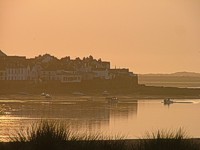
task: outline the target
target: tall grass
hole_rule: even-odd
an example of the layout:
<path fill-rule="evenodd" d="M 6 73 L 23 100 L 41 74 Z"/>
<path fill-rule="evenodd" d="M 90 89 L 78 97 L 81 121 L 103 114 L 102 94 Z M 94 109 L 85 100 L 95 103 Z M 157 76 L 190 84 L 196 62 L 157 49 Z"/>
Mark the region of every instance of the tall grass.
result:
<path fill-rule="evenodd" d="M 25 130 L 20 131 L 16 133 L 16 135 L 9 139 L 15 143 L 20 143 L 17 145 L 21 145 L 21 144 L 25 145 L 29 145 L 29 149 L 51 149 L 60 149 L 64 148 L 67 141 L 75 141 L 76 139 L 74 133 L 71 132 L 68 127 L 66 127 L 63 123 L 52 121 L 40 121 L 42 122 L 35 123 L 30 126 L 32 127 L 30 127 Z"/>
<path fill-rule="evenodd" d="M 105 137 L 100 134 L 96 133 L 95 135 L 89 135 L 87 134 L 79 135 L 74 132 L 71 131 L 68 126 L 63 123 L 52 121 L 41 121 L 41 122 L 33 124 L 32 126 L 28 128 L 24 131 L 19 131 L 16 135 L 9 139 L 14 143 L 14 148 L 15 150 L 19 149 L 34 150 L 47 150 L 45 149 L 52 150 L 114 150 L 112 149 L 119 150 L 125 150 L 125 141 L 120 138 L 119 136 L 114 138 L 109 137 Z"/>
<path fill-rule="evenodd" d="M 134 149 L 141 150 L 199 150 L 199 145 L 192 140 L 194 139 L 189 138 L 189 137 L 184 129 L 181 128 L 177 130 L 158 130 L 154 132 L 147 132 L 145 136 L 141 139 L 139 141 Z"/>
<path fill-rule="evenodd" d="M 122 136 L 112 137 L 106 137 L 101 134 L 95 133 L 97 134 L 91 135 L 86 134 L 80 135 L 75 133 L 71 131 L 69 127 L 64 124 L 59 122 L 46 121 L 42 121 L 33 125 L 25 131 L 19 131 L 15 137 L 10 139 L 13 141 L 11 146 L 9 145 L 6 150 L 12 150 L 10 149 L 21 150 L 57 150 L 199 150 L 199 145 L 189 138 L 185 131 L 181 128 L 177 130 L 158 130 L 154 132 L 147 132 L 143 138 L 135 141 L 133 145 L 129 140 L 127 145 L 127 142 Z"/>

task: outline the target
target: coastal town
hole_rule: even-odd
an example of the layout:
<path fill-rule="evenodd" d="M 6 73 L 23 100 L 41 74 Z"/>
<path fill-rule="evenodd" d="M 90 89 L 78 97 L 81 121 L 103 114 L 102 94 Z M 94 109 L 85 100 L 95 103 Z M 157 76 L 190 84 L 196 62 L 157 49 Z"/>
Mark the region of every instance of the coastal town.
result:
<path fill-rule="evenodd" d="M 126 68 L 110 68 L 110 61 L 104 61 L 100 59 L 94 59 L 91 55 L 82 59 L 78 58 L 72 59 L 68 56 L 59 59 L 49 54 L 40 55 L 34 58 L 27 58 L 24 56 L 7 56 L 4 52 L 0 50 L 0 82 L 11 83 L 30 82 L 34 84 L 52 82 L 64 84 L 83 83 L 81 82 L 87 83 L 96 81 L 96 83 L 103 82 L 122 83 L 127 86 L 138 86 L 138 77 L 136 73 L 131 72 Z"/>

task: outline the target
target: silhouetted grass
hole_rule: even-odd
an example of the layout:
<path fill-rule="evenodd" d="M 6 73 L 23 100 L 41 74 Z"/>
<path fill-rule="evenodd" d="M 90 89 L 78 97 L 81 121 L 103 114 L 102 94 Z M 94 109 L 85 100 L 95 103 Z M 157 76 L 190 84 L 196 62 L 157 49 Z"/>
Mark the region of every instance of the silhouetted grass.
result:
<path fill-rule="evenodd" d="M 17 143 L 21 149 L 21 146 L 19 145 L 27 145 L 28 147 L 28 149 L 52 149 L 61 149 L 65 147 L 66 141 L 74 141 L 75 139 L 73 134 L 64 124 L 53 121 L 41 121 L 41 122 L 33 124 L 33 125 L 25 130 L 20 131 L 12 138 L 10 138 L 12 142 Z"/>
<path fill-rule="evenodd" d="M 188 136 L 185 131 L 181 128 L 176 131 L 168 130 L 158 130 L 155 132 L 147 132 L 144 138 L 140 139 L 138 143 L 134 146 L 136 147 L 133 146 L 133 149 L 140 150 L 199 150 L 199 145 L 196 143 L 190 138 Z"/>
<path fill-rule="evenodd" d="M 34 124 L 24 132 L 25 131 L 19 131 L 15 137 L 11 138 L 12 142 L 6 146 L 2 147 L 0 145 L 0 149 L 11 150 L 11 149 L 20 150 L 46 150 L 44 149 L 53 150 L 199 150 L 199 145 L 189 138 L 184 130 L 180 128 L 180 129 L 176 131 L 168 130 L 158 130 L 155 132 L 147 132 L 145 136 L 141 139 L 133 141 L 124 140 L 124 137 L 120 136 L 114 137 L 106 137 L 101 134 L 95 133 L 97 134 L 91 135 L 86 134 L 80 135 L 75 133 L 70 130 L 69 127 L 62 123 L 49 121 L 41 121 L 41 122 Z"/>
<path fill-rule="evenodd" d="M 24 131 L 19 131 L 14 137 L 10 138 L 14 147 L 15 150 L 19 149 L 34 150 L 46 150 L 44 149 L 53 150 L 105 150 L 124 150 L 125 148 L 125 141 L 118 137 L 113 138 L 107 137 L 102 136 L 101 134 L 89 135 L 87 134 L 79 135 L 73 132 L 69 129 L 69 127 L 62 123 L 49 121 L 41 121 L 41 122 L 34 124 L 29 128 L 28 128 Z"/>

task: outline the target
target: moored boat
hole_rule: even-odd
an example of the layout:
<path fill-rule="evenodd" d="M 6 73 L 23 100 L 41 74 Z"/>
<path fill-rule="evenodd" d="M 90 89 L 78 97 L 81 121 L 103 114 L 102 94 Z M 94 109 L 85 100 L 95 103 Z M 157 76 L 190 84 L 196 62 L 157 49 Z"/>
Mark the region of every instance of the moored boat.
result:
<path fill-rule="evenodd" d="M 53 98 L 49 95 L 51 94 L 46 94 L 45 97 L 46 98 L 51 99 L 49 98 Z"/>
<path fill-rule="evenodd" d="M 167 98 L 163 100 L 164 105 L 168 105 L 174 103 L 173 100 L 169 99 L 171 98 Z"/>

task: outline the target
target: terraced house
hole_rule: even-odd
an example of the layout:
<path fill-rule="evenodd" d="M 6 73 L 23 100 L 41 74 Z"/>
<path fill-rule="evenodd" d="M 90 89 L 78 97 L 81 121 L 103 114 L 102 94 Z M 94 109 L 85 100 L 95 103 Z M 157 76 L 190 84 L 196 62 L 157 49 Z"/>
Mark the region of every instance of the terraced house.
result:
<path fill-rule="evenodd" d="M 112 80 L 112 84 L 115 82 L 119 84 L 123 84 L 136 85 L 138 84 L 137 74 L 135 74 L 127 69 L 110 69 L 110 62 L 106 61 L 102 61 L 101 59 L 95 60 L 92 56 L 86 57 L 82 59 L 78 58 L 72 59 L 69 56 L 59 59 L 55 57 L 48 54 L 38 56 L 34 58 L 27 59 L 26 57 L 22 56 L 8 56 L 0 50 L 0 81 L 32 81 L 35 83 L 51 82 L 70 83 L 77 83 L 95 81 L 94 83 L 104 83 Z"/>

